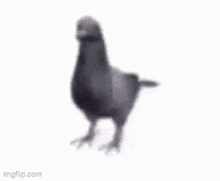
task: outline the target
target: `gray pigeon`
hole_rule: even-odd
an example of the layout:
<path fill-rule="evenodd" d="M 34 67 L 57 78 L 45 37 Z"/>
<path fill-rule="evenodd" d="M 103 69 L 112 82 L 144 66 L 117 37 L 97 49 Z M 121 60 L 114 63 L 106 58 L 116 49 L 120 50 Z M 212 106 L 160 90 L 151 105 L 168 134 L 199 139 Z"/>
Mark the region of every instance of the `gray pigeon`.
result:
<path fill-rule="evenodd" d="M 80 147 L 85 143 L 91 144 L 95 135 L 95 128 L 97 124 L 97 120 L 104 117 L 111 117 L 116 127 L 116 131 L 112 140 L 107 144 L 102 146 L 101 149 L 105 149 L 106 153 L 114 149 L 120 152 L 120 146 L 123 128 L 124 125 L 137 97 L 139 91 L 141 87 L 155 87 L 159 85 L 157 82 L 148 80 L 139 80 L 138 75 L 131 73 L 124 73 L 110 65 L 107 57 L 105 44 L 100 25 L 96 20 L 89 16 L 84 16 L 77 23 L 76 37 L 80 43 L 79 52 L 75 69 L 71 83 L 71 96 L 78 108 L 82 110 L 90 122 L 90 126 L 87 134 L 80 138 L 74 140 L 70 143 L 73 144 L 78 143 L 78 147 Z"/>

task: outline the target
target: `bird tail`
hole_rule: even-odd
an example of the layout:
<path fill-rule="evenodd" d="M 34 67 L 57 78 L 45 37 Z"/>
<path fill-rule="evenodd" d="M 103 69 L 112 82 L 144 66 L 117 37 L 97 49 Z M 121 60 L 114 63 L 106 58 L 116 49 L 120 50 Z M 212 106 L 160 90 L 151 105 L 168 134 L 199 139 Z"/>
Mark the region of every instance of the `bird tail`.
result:
<path fill-rule="evenodd" d="M 155 81 L 149 80 L 141 80 L 140 82 L 140 86 L 143 87 L 153 87 L 151 88 L 159 86 L 159 83 Z"/>

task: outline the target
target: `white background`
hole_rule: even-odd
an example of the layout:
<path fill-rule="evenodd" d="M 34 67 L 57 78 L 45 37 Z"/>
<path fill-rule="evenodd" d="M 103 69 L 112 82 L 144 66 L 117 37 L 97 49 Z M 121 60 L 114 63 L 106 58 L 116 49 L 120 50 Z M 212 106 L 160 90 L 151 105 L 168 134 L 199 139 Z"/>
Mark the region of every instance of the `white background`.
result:
<path fill-rule="evenodd" d="M 220 67 L 220 4 L 217 0 L 153 1 L 88 1 L 16 0 L 0 0 L 0 170 L 1 180 L 11 180 L 3 177 L 3 172 L 42 172 L 43 178 L 22 178 L 26 180 L 33 180 L 98 181 L 137 180 L 160 181 L 220 181 L 220 115 L 219 111 L 220 103 L 219 73 Z M 135 107 L 130 115 L 124 131 L 124 140 L 122 144 L 122 152 L 118 154 L 113 153 L 108 156 L 97 150 L 100 145 L 110 140 L 114 130 L 112 122 L 108 120 L 101 120 L 98 128 L 99 132 L 92 148 L 85 147 L 77 151 L 68 143 L 73 139 L 84 134 L 87 129 L 88 123 L 83 115 L 72 103 L 70 97 L 70 81 L 75 64 L 78 48 L 78 44 L 75 38 L 75 28 L 76 22 L 82 15 L 91 15 L 101 22 L 107 46 L 110 63 L 125 71 L 137 72 L 143 78 L 151 78 L 160 82 L 161 86 L 156 89 L 145 89 L 140 93 L 139 98 Z"/>

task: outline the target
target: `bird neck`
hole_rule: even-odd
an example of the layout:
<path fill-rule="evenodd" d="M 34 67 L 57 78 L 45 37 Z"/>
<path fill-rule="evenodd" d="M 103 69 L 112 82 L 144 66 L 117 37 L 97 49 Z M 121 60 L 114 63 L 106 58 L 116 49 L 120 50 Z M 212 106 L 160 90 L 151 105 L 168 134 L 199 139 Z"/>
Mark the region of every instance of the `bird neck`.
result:
<path fill-rule="evenodd" d="M 79 63 L 85 66 L 88 66 L 92 68 L 102 68 L 104 71 L 104 69 L 109 67 L 109 66 L 106 53 L 104 41 L 102 40 L 91 41 L 89 40 L 83 40 L 85 41 L 81 41 L 80 47 L 79 58 Z"/>

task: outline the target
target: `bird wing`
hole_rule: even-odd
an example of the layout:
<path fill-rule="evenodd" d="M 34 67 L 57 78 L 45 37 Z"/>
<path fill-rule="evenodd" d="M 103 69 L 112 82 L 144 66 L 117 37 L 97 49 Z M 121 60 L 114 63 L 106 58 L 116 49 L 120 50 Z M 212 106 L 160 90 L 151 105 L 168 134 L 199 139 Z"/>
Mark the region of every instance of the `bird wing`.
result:
<path fill-rule="evenodd" d="M 131 109 L 136 97 L 139 87 L 138 77 L 136 75 L 132 74 L 126 74 L 115 68 L 112 68 L 112 76 L 113 102 L 114 109 L 120 110 L 124 109 L 123 110 L 129 111 Z"/>

